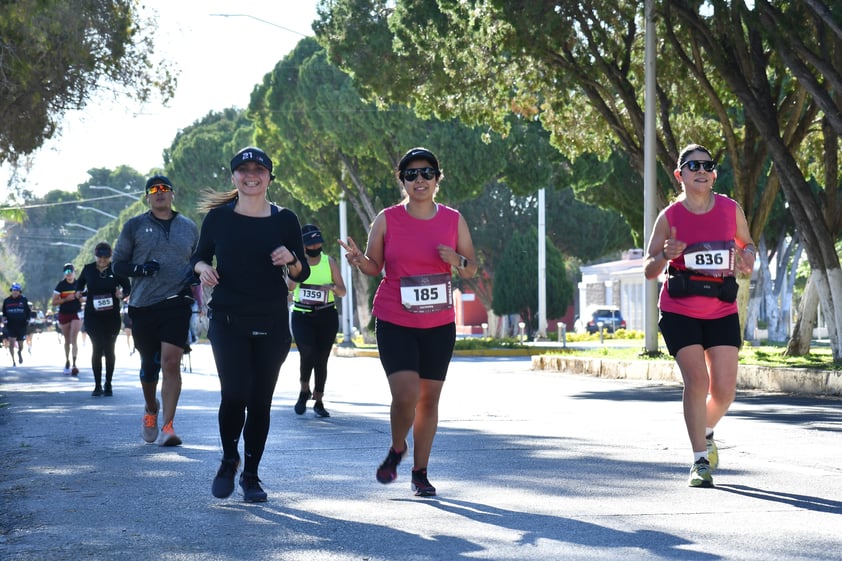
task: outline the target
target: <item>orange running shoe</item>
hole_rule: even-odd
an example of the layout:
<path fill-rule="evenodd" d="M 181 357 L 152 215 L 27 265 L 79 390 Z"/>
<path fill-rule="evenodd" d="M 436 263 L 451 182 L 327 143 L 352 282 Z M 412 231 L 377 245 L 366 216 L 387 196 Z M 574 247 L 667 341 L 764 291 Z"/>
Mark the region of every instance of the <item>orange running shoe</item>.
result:
<path fill-rule="evenodd" d="M 158 417 L 160 410 L 160 402 L 156 401 L 157 405 L 157 409 L 155 413 L 151 413 L 145 409 L 142 424 L 142 439 L 148 443 L 154 443 L 158 435 Z"/>
<path fill-rule="evenodd" d="M 162 427 L 158 441 L 158 445 L 163 447 L 176 446 L 181 445 L 182 441 L 174 431 L 172 419 Z"/>

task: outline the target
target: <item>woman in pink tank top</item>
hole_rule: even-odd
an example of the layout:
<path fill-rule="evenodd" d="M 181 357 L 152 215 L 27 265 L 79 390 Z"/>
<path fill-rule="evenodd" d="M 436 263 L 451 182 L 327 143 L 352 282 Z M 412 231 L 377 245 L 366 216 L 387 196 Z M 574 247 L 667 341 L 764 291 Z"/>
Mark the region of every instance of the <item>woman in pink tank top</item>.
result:
<path fill-rule="evenodd" d="M 391 445 L 386 458 L 375 472 L 379 483 L 392 483 L 397 477 L 397 467 L 408 450 L 407 435 L 413 430 L 413 449 L 412 488 L 417 496 L 436 496 L 436 490 L 427 478 L 427 467 L 437 426 L 439 400 L 455 343 L 455 319 L 452 297 L 452 272 L 454 268 L 463 279 L 476 275 L 477 267 L 470 231 L 463 216 L 456 210 L 435 202 L 435 195 L 443 176 L 437 157 L 424 147 L 410 149 L 401 159 L 395 174 L 407 195 L 400 204 L 384 209 L 376 218 L 371 228 L 365 253 L 360 250 L 351 238 L 340 244 L 346 249 L 348 262 L 370 276 L 384 275 L 376 292 L 372 312 L 376 319 L 376 333 L 380 358 L 388 379 L 391 393 Z"/>
<path fill-rule="evenodd" d="M 737 292 L 736 272 L 751 275 L 756 251 L 744 213 L 736 201 L 712 191 L 716 178 L 716 164 L 708 148 L 692 143 L 681 151 L 674 174 L 682 189 L 680 196 L 658 216 L 649 241 L 644 269 L 646 279 L 656 279 L 667 267 L 668 277 L 661 289 L 659 304 L 661 314 L 659 325 L 670 354 L 674 356 L 684 380 L 683 405 L 685 422 L 694 456 L 689 479 L 690 487 L 713 487 L 712 473 L 718 465 L 719 457 L 713 434 L 714 427 L 727 412 L 735 397 L 741 330 L 735 301 Z"/>

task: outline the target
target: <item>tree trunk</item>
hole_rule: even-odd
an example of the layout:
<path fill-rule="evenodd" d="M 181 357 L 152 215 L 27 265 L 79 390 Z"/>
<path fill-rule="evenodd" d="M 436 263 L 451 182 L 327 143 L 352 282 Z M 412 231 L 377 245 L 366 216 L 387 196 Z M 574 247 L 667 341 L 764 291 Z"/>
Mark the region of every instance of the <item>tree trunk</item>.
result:
<path fill-rule="evenodd" d="M 807 355 L 810 351 L 813 331 L 817 323 L 817 315 L 819 299 L 813 279 L 812 272 L 806 284 L 799 306 L 797 319 L 792 331 L 792 335 L 784 355 L 787 356 L 802 356 Z"/>
<path fill-rule="evenodd" d="M 361 272 L 355 267 L 351 267 L 354 296 L 355 316 L 355 323 L 365 343 L 369 344 L 374 342 L 374 338 L 369 326 L 371 319 L 371 311 L 368 303 L 370 299 L 369 282 L 369 277 Z"/>
<path fill-rule="evenodd" d="M 757 270 L 755 277 L 755 289 L 753 294 L 749 294 L 745 299 L 747 300 L 745 319 L 743 323 L 743 332 L 745 341 L 749 342 L 753 345 L 759 344 L 759 339 L 757 332 L 758 317 L 762 300 L 762 280 L 764 277 L 764 271 L 762 267 Z M 750 288 L 750 279 L 743 280 L 739 278 L 740 290 L 738 293 L 738 304 L 742 310 L 742 297 L 740 297 L 740 293 L 744 292 L 748 295 Z"/>
<path fill-rule="evenodd" d="M 792 301 L 794 291 L 794 287 L 797 277 L 798 267 L 803 249 L 797 234 L 793 239 L 793 244 L 797 244 L 792 260 L 783 294 L 781 300 L 782 304 L 781 308 L 782 312 L 781 314 L 785 322 L 785 336 L 784 340 L 791 335 L 792 329 L 791 319 Z"/>

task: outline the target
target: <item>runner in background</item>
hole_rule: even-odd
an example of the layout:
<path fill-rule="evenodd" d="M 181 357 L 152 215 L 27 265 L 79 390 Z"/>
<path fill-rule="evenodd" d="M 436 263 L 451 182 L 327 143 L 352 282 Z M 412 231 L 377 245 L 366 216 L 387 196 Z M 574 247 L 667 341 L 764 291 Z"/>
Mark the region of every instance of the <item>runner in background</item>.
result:
<path fill-rule="evenodd" d="M 59 307 L 57 316 L 59 329 L 62 335 L 66 359 L 63 374 L 77 377 L 79 372 L 76 363 L 78 352 L 78 337 L 82 323 L 79 313 L 83 305 L 77 292 L 77 280 L 75 274 L 75 266 L 71 263 L 66 263 L 63 268 L 64 277 L 55 287 L 51 305 Z"/>

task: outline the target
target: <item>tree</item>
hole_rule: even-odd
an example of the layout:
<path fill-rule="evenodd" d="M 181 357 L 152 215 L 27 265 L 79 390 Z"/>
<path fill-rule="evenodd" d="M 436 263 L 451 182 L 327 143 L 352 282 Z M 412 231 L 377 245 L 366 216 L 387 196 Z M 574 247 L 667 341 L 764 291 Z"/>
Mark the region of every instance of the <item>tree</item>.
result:
<path fill-rule="evenodd" d="M 154 59 L 155 21 L 140 19 L 137 2 L 129 0 L 17 0 L 12 2 L 0 2 L 0 162 L 18 163 L 21 157 L 31 154 L 60 129 L 60 122 L 67 110 L 82 109 L 96 92 L 111 90 L 116 94 L 125 94 L 141 102 L 147 102 L 157 95 L 166 101 L 174 94 L 175 76 L 169 65 Z"/>
<path fill-rule="evenodd" d="M 201 219 L 196 209 L 203 190 L 225 191 L 233 188 L 231 181 L 230 160 L 240 149 L 253 143 L 254 128 L 242 109 L 229 108 L 221 111 L 212 111 L 179 132 L 163 155 L 166 175 L 174 182 L 177 195 L 176 201 L 179 211 L 183 212 L 198 223 Z"/>
<path fill-rule="evenodd" d="M 327 61 L 324 49 L 314 39 L 305 39 L 254 89 L 248 114 L 255 124 L 255 142 L 277 158 L 278 183 L 288 194 L 314 210 L 335 205 L 343 195 L 358 219 L 349 225 L 350 235 L 360 242 L 366 239 L 369 226 L 381 209 L 400 200 L 402 194 L 394 172 L 400 157 L 410 147 L 423 144 L 438 154 L 445 174 L 437 200 L 452 205 L 478 197 L 487 185 L 505 179 L 513 189 L 531 192 L 549 184 L 561 157 L 549 145 L 545 134 L 536 123 L 517 122 L 508 140 L 474 127 L 467 127 L 455 119 L 420 118 L 403 106 L 384 106 L 362 99 L 352 78 Z M 358 276 L 354 284 L 359 292 L 358 313 L 365 325 L 366 281 Z"/>
<path fill-rule="evenodd" d="M 590 152 L 604 162 L 618 152 L 624 153 L 626 165 L 642 178 L 644 125 L 643 102 L 644 70 L 643 66 L 642 3 L 629 0 L 560 3 L 547 0 L 490 0 L 472 3 L 425 0 L 398 3 L 368 0 L 336 0 L 315 25 L 318 39 L 326 46 L 331 61 L 352 74 L 366 96 L 392 103 L 405 103 L 421 114 L 434 114 L 442 118 L 458 117 L 467 123 L 488 126 L 505 133 L 510 129 L 512 114 L 540 122 L 549 133 L 552 144 L 571 162 Z M 735 197 L 747 211 L 750 224 L 764 224 L 767 205 L 758 203 L 755 185 L 767 156 L 754 128 L 740 121 L 740 114 L 729 110 L 735 97 L 704 73 L 704 64 L 667 52 L 672 42 L 663 44 L 659 59 L 658 91 L 661 123 L 657 145 L 659 192 L 662 205 L 675 194 L 676 184 L 671 174 L 682 145 L 697 141 L 712 147 L 716 154 L 742 155 L 746 160 L 735 172 Z M 607 185 L 613 197 L 602 197 L 604 204 L 627 217 L 638 241 L 643 238 L 642 210 L 643 181 L 630 184 L 623 180 L 589 184 L 593 187 Z M 630 196 L 637 197 L 637 204 L 627 205 Z M 422 74 L 425 80 L 403 79 Z M 774 199 L 774 191 L 762 196 Z M 613 166 L 620 172 L 619 160 Z"/>
<path fill-rule="evenodd" d="M 418 112 L 460 117 L 505 131 L 508 114 L 538 118 L 551 133 L 553 144 L 572 160 L 589 151 L 604 159 L 618 149 L 626 154 L 633 169 L 643 172 L 643 68 L 642 3 L 599 0 L 563 3 L 546 0 L 492 0 L 473 2 L 422 0 L 402 2 L 338 0 L 322 13 L 315 30 L 335 63 L 355 75 L 365 93 L 391 103 L 408 103 Z M 698 140 L 732 161 L 733 195 L 747 213 L 753 238 L 762 232 L 779 187 L 783 188 L 799 231 L 812 267 L 818 270 L 823 310 L 833 325 L 830 334 L 835 358 L 842 359 L 836 327 L 842 327 L 842 306 L 833 306 L 842 296 L 842 278 L 837 257 L 831 251 L 835 224 L 822 214 L 806 183 L 808 157 L 818 155 L 805 140 L 813 132 L 817 116 L 832 113 L 827 126 L 837 134 L 842 130 L 838 99 L 829 93 L 840 91 L 840 18 L 821 3 L 755 2 L 750 10 L 743 1 L 708 1 L 702 14 L 697 1 L 672 1 L 659 3 L 658 36 L 664 38 L 659 46 L 657 86 L 660 124 L 656 143 L 662 201 L 675 186 L 670 173 L 682 144 Z M 823 196 L 835 217 L 841 214 L 837 182 L 830 181 Z M 768 181 L 761 181 L 769 158 L 775 163 Z M 426 80 L 404 79 L 422 74 Z"/>
<path fill-rule="evenodd" d="M 121 166 L 114 170 L 99 168 L 89 170 L 90 179 L 77 187 L 75 192 L 59 190 L 50 191 L 42 198 L 28 200 L 20 221 L 7 225 L 3 242 L 4 251 L 14 256 L 14 269 L 10 270 L 0 262 L 0 276 L 12 276 L 24 283 L 27 297 L 41 308 L 48 308 L 54 287 L 61 278 L 61 266 L 68 261 L 80 265 L 93 260 L 94 246 L 101 241 L 114 245 L 125 220 L 145 210 L 146 206 L 142 200 L 134 201 L 130 198 L 101 190 L 93 190 L 91 186 L 113 186 L 117 188 L 128 187 L 127 192 L 143 191 L 146 178 L 128 166 Z M 80 205 L 93 207 L 118 216 L 115 221 L 95 212 L 76 208 Z"/>
<path fill-rule="evenodd" d="M 828 328 L 834 360 L 842 362 L 842 269 L 834 244 L 842 226 L 842 185 L 838 180 L 838 135 L 842 134 L 842 97 L 837 93 L 842 85 L 842 73 L 839 63 L 842 58 L 842 15 L 832 12 L 819 0 L 803 3 L 771 2 L 763 0 L 750 9 L 742 2 L 711 1 L 714 15 L 705 19 L 687 4 L 679 3 L 666 10 L 666 19 L 684 23 L 710 62 L 743 105 L 746 116 L 760 132 L 771 158 L 812 270 L 811 281 L 815 283 Z M 799 124 L 804 115 L 812 116 L 820 111 L 822 116 L 823 132 L 829 143 L 830 153 L 824 156 L 827 183 L 818 197 L 812 192 L 807 171 L 799 160 L 799 153 L 789 141 L 792 124 L 787 117 Z M 805 91 L 809 97 L 795 106 L 779 106 L 780 93 L 770 75 L 784 75 L 787 71 L 796 76 L 799 86 L 791 88 L 797 93 Z"/>
<path fill-rule="evenodd" d="M 500 261 L 509 265 L 499 267 L 494 276 L 492 312 L 500 316 L 518 313 L 532 330 L 537 329 L 538 293 L 538 258 L 537 229 L 533 228 L 528 231 L 514 233 L 509 239 Z M 562 317 L 573 300 L 573 286 L 567 275 L 564 260 L 560 251 L 548 240 L 546 245 L 547 317 Z M 534 282 L 524 282 L 531 278 Z"/>

